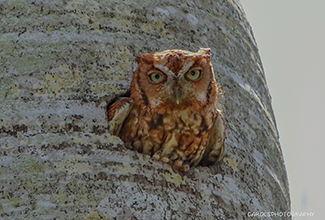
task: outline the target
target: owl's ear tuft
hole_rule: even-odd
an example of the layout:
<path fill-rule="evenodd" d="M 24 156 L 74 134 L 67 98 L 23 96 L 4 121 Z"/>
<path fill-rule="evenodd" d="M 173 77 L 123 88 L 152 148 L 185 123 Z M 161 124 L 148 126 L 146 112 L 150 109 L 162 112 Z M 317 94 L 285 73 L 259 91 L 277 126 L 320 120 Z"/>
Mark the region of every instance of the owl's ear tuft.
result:
<path fill-rule="evenodd" d="M 211 49 L 209 48 L 200 48 L 198 52 L 202 54 L 210 55 L 210 53 Z"/>
<path fill-rule="evenodd" d="M 199 53 L 203 55 L 204 57 L 209 58 L 211 57 L 210 51 L 212 50 L 209 48 L 200 48 L 198 52 Z"/>
<path fill-rule="evenodd" d="M 140 56 L 136 57 L 136 60 L 138 64 L 143 63 L 143 62 L 148 64 L 152 64 L 153 63 L 152 54 L 146 53 L 147 54 L 138 55 Z"/>

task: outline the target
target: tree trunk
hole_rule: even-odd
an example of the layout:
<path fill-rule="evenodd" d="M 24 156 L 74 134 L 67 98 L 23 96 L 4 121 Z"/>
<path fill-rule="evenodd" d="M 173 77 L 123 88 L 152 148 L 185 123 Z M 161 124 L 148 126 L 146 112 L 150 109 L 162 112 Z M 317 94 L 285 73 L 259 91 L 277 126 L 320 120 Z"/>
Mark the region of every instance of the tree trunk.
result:
<path fill-rule="evenodd" d="M 290 212 L 290 202 L 287 177 L 270 97 L 256 43 L 240 3 L 235 0 L 148 1 L 128 0 L 123 1 L 85 0 L 64 1 L 18 0 L 2 0 L 0 4 L 0 56 L 1 60 L 0 75 L 0 159 L 1 163 L 0 184 L 0 218 L 5 219 L 193 219 L 259 219 L 258 214 L 270 215 L 274 212 Z M 108 133 L 104 106 L 113 96 L 127 90 L 133 73 L 136 67 L 135 57 L 140 54 L 168 49 L 181 49 L 197 51 L 201 47 L 210 47 L 216 78 L 224 92 L 224 98 L 221 104 L 227 125 L 226 156 L 220 164 L 212 167 L 194 167 L 186 174 L 174 172 L 169 165 L 154 161 L 149 157 L 127 149 L 119 138 Z M 278 219 L 270 216 L 264 219 Z"/>

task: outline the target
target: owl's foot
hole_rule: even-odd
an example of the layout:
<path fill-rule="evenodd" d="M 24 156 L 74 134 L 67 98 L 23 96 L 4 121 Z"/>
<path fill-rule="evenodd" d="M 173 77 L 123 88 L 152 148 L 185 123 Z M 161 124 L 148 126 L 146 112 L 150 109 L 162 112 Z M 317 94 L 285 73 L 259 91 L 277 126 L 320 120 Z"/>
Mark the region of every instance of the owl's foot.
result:
<path fill-rule="evenodd" d="M 163 163 L 167 163 L 171 160 L 167 157 L 161 157 L 161 152 L 157 152 L 151 157 L 155 160 L 162 161 Z"/>
<path fill-rule="evenodd" d="M 159 152 L 157 151 L 152 157 L 153 159 L 159 161 L 161 157 L 161 152 Z"/>
<path fill-rule="evenodd" d="M 183 161 L 184 160 L 179 159 L 174 162 L 174 167 L 179 170 L 186 172 L 190 169 L 190 167 L 188 164 L 184 164 Z"/>
<path fill-rule="evenodd" d="M 172 164 L 173 167 L 178 170 L 186 172 L 190 169 L 190 165 L 186 164 L 183 163 L 183 160 L 175 158 L 177 156 L 173 155 L 169 157 L 163 156 L 162 158 L 160 150 L 159 152 L 158 150 L 152 157 L 155 160 L 160 161 L 164 163 L 168 163 Z"/>

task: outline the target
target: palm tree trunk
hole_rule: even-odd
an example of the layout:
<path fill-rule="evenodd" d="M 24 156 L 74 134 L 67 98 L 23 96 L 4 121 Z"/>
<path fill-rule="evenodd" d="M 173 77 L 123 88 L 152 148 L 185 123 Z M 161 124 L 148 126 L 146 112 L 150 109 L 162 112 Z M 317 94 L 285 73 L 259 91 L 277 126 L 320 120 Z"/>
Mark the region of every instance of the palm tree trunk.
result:
<path fill-rule="evenodd" d="M 209 1 L 200 0 L 150 1 L 127 0 L 123 1 L 86 0 L 64 1 L 0 1 L 0 60 L 0 168 L 0 218 L 5 219 L 188 219 L 259 219 L 258 215 L 290 211 L 290 201 L 287 176 L 264 72 L 252 31 L 239 2 L 219 0 Z M 104 107 L 111 98 L 127 90 L 136 65 L 135 58 L 139 54 L 170 49 L 183 49 L 197 51 L 200 47 L 210 47 L 217 80 L 224 92 L 224 98 L 220 104 L 227 123 L 226 151 L 224 160 L 218 166 L 193 168 L 186 174 L 174 172 L 169 166 L 153 160 L 147 156 L 126 149 L 120 139 L 108 133 Z"/>

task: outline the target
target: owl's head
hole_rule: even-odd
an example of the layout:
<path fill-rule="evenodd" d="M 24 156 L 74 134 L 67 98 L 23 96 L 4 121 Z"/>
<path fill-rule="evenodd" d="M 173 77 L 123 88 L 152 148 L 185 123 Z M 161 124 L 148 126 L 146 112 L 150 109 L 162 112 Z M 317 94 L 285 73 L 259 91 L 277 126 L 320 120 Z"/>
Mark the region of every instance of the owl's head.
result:
<path fill-rule="evenodd" d="M 215 105 L 217 97 L 217 85 L 210 60 L 210 49 L 205 49 L 201 48 L 198 52 L 193 52 L 182 50 L 168 50 L 160 52 L 143 54 L 137 57 L 138 67 L 134 73 L 131 85 L 131 96 L 134 100 L 136 104 L 142 105 L 149 108 L 154 111 L 162 111 L 162 109 L 181 109 L 190 108 L 198 110 L 209 105 Z"/>

